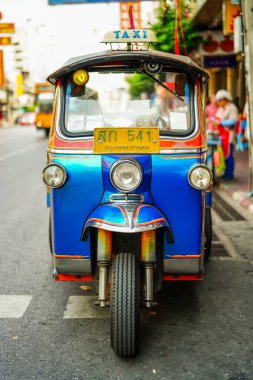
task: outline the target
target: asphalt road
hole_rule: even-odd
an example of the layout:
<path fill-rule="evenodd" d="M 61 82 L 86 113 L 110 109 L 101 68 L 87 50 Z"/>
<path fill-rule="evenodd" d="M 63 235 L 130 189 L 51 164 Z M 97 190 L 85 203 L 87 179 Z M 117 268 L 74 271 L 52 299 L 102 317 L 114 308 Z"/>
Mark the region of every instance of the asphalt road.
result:
<path fill-rule="evenodd" d="M 101 310 L 93 306 L 94 290 L 82 290 L 79 283 L 54 283 L 51 274 L 51 259 L 48 246 L 48 213 L 45 200 L 45 189 L 41 179 L 41 173 L 46 161 L 46 138 L 32 128 L 11 127 L 0 130 L 0 269 L 0 379 L 8 380 L 51 379 L 63 380 L 86 379 L 119 379 L 226 380 L 253 380 L 253 299 L 252 295 L 253 275 L 253 220 L 222 222 L 217 216 L 215 227 L 218 245 L 222 242 L 227 250 L 227 255 L 223 248 L 206 264 L 206 281 L 195 283 L 168 283 L 157 297 L 159 307 L 142 311 L 142 338 L 139 356 L 129 359 L 120 359 L 111 351 L 109 338 L 110 330 L 109 310 Z"/>

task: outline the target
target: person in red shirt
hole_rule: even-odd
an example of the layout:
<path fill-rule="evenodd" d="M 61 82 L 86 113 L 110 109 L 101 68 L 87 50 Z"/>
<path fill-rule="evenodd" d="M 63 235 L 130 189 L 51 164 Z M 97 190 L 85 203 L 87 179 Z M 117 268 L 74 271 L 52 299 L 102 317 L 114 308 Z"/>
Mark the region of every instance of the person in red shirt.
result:
<path fill-rule="evenodd" d="M 213 121 L 212 121 L 217 111 L 218 107 L 217 108 L 216 98 L 215 94 L 214 94 L 210 96 L 210 100 L 208 104 L 206 106 L 206 113 L 205 111 L 206 117 L 206 121 L 207 131 L 213 132 L 215 128 Z"/>
<path fill-rule="evenodd" d="M 236 106 L 232 101 L 232 98 L 229 92 L 225 90 L 219 90 L 216 94 L 216 99 L 218 106 L 217 111 L 215 115 L 215 120 L 214 124 L 218 127 L 219 135 L 224 153 L 226 165 L 226 168 L 224 178 L 227 180 L 232 180 L 234 177 L 234 158 L 233 154 L 236 136 L 235 132 L 236 126 L 238 119 L 238 110 Z"/>

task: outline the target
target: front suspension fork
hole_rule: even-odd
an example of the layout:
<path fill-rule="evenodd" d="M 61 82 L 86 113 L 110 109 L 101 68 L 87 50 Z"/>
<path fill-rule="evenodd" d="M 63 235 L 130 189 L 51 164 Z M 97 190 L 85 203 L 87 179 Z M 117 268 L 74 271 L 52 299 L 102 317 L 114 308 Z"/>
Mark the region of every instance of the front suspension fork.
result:
<path fill-rule="evenodd" d="M 153 279 L 154 271 L 154 266 L 156 262 L 156 233 L 155 229 L 154 230 L 142 232 L 141 239 L 141 261 L 144 267 L 144 306 L 149 307 L 154 305 Z M 98 229 L 98 246 L 97 257 L 99 272 L 99 280 L 98 303 L 97 303 L 100 307 L 104 307 L 107 305 L 108 297 L 108 292 L 109 266 L 111 262 L 112 256 L 112 232 L 100 229 Z"/>
<path fill-rule="evenodd" d="M 109 266 L 112 258 L 112 232 L 100 229 L 98 229 L 98 241 L 97 258 L 99 270 L 99 280 L 98 303 L 99 307 L 107 307 L 108 293 Z"/>
<path fill-rule="evenodd" d="M 154 305 L 154 295 L 153 286 L 154 266 L 156 262 L 156 231 L 154 230 L 142 232 L 141 239 L 141 260 L 143 264 L 144 268 L 144 303 L 143 301 L 144 306 L 149 308 Z"/>

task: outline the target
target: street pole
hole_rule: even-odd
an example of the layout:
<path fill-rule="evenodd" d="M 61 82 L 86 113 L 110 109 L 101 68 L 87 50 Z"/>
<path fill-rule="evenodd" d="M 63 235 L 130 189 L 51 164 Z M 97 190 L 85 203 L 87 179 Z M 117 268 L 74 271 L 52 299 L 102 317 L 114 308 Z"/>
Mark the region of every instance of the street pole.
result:
<path fill-rule="evenodd" d="M 249 147 L 249 185 L 250 195 L 253 196 L 253 77 L 252 73 L 253 69 L 253 0 L 241 0 L 244 34 L 244 42 L 245 62 L 246 80 L 246 84 L 248 96 L 249 114 L 248 116 L 249 120 L 249 126 L 248 124 L 249 132 L 249 139 L 248 143 Z"/>

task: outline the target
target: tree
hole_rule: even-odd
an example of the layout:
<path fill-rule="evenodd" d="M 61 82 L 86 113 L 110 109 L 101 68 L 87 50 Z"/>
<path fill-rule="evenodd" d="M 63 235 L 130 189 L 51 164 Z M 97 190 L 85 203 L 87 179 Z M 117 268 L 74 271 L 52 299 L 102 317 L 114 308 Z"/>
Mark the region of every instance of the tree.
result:
<path fill-rule="evenodd" d="M 140 73 L 136 73 L 131 76 L 132 77 L 127 77 L 126 80 L 128 82 L 129 86 L 129 92 L 130 96 L 134 99 L 139 97 L 141 93 L 146 93 L 149 95 L 153 93 L 154 91 L 154 83 L 152 79 L 146 75 Z"/>
<path fill-rule="evenodd" d="M 176 13 L 175 6 L 168 5 L 164 1 L 157 11 L 157 22 L 150 27 L 155 33 L 159 42 L 152 45 L 157 50 L 170 53 L 175 53 L 175 27 Z M 185 1 L 178 1 L 181 8 L 177 10 L 181 12 L 178 18 L 178 34 L 179 38 L 180 54 L 184 54 L 186 48 L 188 53 L 197 48 L 198 45 L 201 40 L 201 37 L 195 29 L 192 23 L 189 18 L 185 14 Z M 180 17 L 184 36 L 185 47 L 184 49 L 184 45 L 182 35 L 180 28 Z"/>

